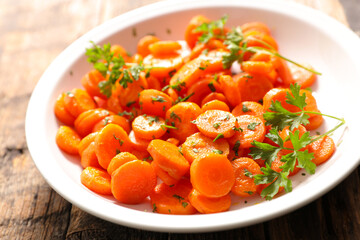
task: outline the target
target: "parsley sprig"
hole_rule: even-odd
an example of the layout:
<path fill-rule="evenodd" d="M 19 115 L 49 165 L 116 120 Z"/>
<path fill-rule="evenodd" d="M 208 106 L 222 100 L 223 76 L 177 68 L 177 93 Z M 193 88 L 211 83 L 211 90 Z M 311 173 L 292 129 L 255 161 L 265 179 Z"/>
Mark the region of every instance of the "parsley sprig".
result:
<path fill-rule="evenodd" d="M 94 68 L 99 71 L 106 80 L 102 81 L 98 84 L 101 93 L 108 97 L 110 97 L 116 82 L 118 82 L 123 88 L 127 88 L 129 83 L 131 83 L 135 80 L 139 80 L 140 72 L 145 70 L 145 67 L 141 64 L 132 64 L 126 63 L 122 56 L 115 56 L 113 52 L 111 52 L 111 44 L 104 44 L 103 47 L 100 46 L 91 41 L 93 48 L 87 48 L 85 55 L 88 56 L 88 62 L 92 63 Z"/>

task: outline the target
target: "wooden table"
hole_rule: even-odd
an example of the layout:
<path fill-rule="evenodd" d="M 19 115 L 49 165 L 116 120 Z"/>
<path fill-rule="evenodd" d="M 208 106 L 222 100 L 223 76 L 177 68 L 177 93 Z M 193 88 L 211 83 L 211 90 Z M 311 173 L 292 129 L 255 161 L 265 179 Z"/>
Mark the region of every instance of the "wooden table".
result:
<path fill-rule="evenodd" d="M 116 225 L 94 217 L 73 206 L 50 188 L 36 168 L 28 152 L 24 131 L 24 121 L 27 105 L 32 91 L 41 75 L 54 58 L 67 46 L 77 38 L 94 27 L 111 18 L 127 11 L 159 0 L 109 0 L 105 1 L 95 0 L 54 0 L 50 1 L 2 0 L 0 4 L 0 160 L 0 239 L 231 239 L 235 238 L 248 239 L 360 239 L 360 198 L 359 167 L 340 184 L 321 198 L 291 213 L 273 220 L 247 227 L 221 232 L 198 234 L 181 234 L 159 233 L 138 230 Z M 295 0 L 325 12 L 347 25 L 347 20 L 341 4 L 336 0 Z M 354 25 L 359 19 L 352 12 L 352 0 L 344 0 Z"/>

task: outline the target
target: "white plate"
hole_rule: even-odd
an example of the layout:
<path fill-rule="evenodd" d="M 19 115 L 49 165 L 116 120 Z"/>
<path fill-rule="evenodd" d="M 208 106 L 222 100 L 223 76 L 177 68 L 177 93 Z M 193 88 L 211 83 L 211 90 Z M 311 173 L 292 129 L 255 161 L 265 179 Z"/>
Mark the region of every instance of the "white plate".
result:
<path fill-rule="evenodd" d="M 360 156 L 358 139 L 360 134 L 357 113 L 360 102 L 358 91 L 360 90 L 360 42 L 357 36 L 337 21 L 317 11 L 296 4 L 282 3 L 270 1 L 207 1 L 165 1 L 140 8 L 117 17 L 92 30 L 77 40 L 61 53 L 48 68 L 38 83 L 31 97 L 26 117 L 26 137 L 31 156 L 40 172 L 53 189 L 70 202 L 89 213 L 115 223 L 136 228 L 156 231 L 177 232 L 194 232 L 215 231 L 245 226 L 267 220 L 292 211 L 312 201 L 331 189 L 342 180 L 358 166 Z M 59 125 L 54 116 L 53 108 L 56 97 L 62 92 L 80 86 L 80 78 L 92 68 L 87 62 L 84 53 L 91 40 L 97 43 L 119 43 L 131 52 L 135 52 L 137 40 L 147 33 L 154 33 L 161 39 L 183 39 L 185 28 L 191 17 L 201 13 L 212 19 L 218 19 L 225 14 L 229 15 L 228 26 L 234 26 L 250 21 L 262 21 L 269 25 L 283 55 L 299 62 L 308 62 L 323 74 L 314 88 L 319 107 L 322 112 L 346 118 L 347 129 L 341 138 L 344 128 L 334 135 L 335 142 L 342 141 L 333 158 L 318 168 L 316 174 L 303 176 L 299 174 L 293 179 L 294 187 L 293 191 L 275 199 L 257 204 L 257 199 L 248 200 L 247 204 L 243 203 L 246 199 L 233 198 L 234 202 L 229 212 L 206 215 L 176 216 L 152 213 L 150 204 L 131 206 L 118 203 L 112 197 L 103 197 L 91 192 L 80 183 L 81 168 L 78 159 L 62 153 L 55 144 L 55 135 Z M 321 131 L 332 128 L 336 122 L 327 119 Z"/>

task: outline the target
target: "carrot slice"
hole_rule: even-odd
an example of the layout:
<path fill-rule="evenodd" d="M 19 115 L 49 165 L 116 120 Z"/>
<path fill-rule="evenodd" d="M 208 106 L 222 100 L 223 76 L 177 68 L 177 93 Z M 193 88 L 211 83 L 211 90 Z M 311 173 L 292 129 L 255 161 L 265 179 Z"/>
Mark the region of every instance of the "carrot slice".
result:
<path fill-rule="evenodd" d="M 249 22 L 245 23 L 242 25 L 241 26 L 242 31 L 245 32 L 253 30 L 255 30 L 262 33 L 270 35 L 270 31 L 269 27 L 265 24 L 261 22 L 256 21 L 254 22 Z"/>
<path fill-rule="evenodd" d="M 217 100 L 213 100 L 204 104 L 201 109 L 202 109 L 203 112 L 206 112 L 208 110 L 220 110 L 224 111 L 229 112 L 230 110 L 229 106 L 224 102 Z"/>
<path fill-rule="evenodd" d="M 153 166 L 154 171 L 158 177 L 162 180 L 163 183 L 170 186 L 176 184 L 179 180 L 172 177 L 165 171 L 161 168 L 159 166 L 156 161 L 152 161 L 151 164 L 152 168 Z"/>
<path fill-rule="evenodd" d="M 196 126 L 193 122 L 202 112 L 200 108 L 197 104 L 189 102 L 180 102 L 169 109 L 166 113 L 166 122 L 177 129 L 169 129 L 169 136 L 177 139 L 181 142 L 184 142 L 187 137 L 199 131 Z"/>
<path fill-rule="evenodd" d="M 151 35 L 147 35 L 143 37 L 138 41 L 137 48 L 137 52 L 144 57 L 145 57 L 151 53 L 149 49 L 149 45 L 150 45 L 156 42 L 160 41 L 160 39 L 155 36 Z"/>
<path fill-rule="evenodd" d="M 259 118 L 255 116 L 247 115 L 242 115 L 236 118 L 238 122 L 239 131 L 236 131 L 235 135 L 229 139 L 230 147 L 233 148 L 237 143 L 238 141 L 239 147 L 240 148 L 250 148 L 253 141 L 257 141 L 261 142 L 264 140 L 266 131 L 264 122 Z"/>
<path fill-rule="evenodd" d="M 85 136 L 92 132 L 95 125 L 104 118 L 113 114 L 107 110 L 99 108 L 100 109 L 91 109 L 80 114 L 76 119 L 74 123 L 75 128 L 77 132 L 78 132 L 80 136 Z"/>
<path fill-rule="evenodd" d="M 297 83 L 302 87 L 300 88 L 306 88 L 310 87 L 315 83 L 317 79 L 317 75 L 316 74 L 298 66 L 294 64 L 289 64 L 289 68 L 292 76 L 292 84 Z M 307 64 L 303 64 L 303 66 L 308 68 L 309 69 L 314 70 L 311 66 Z"/>
<path fill-rule="evenodd" d="M 97 123 L 95 124 L 92 130 L 92 132 L 95 132 L 100 130 L 105 126 L 111 123 L 121 126 L 128 134 L 130 133 L 130 129 L 131 129 L 129 122 L 126 118 L 118 115 L 110 115 L 105 117 Z"/>
<path fill-rule="evenodd" d="M 202 194 L 208 197 L 220 197 L 224 196 L 229 193 L 231 189 L 234 184 L 235 180 L 234 172 L 230 162 L 225 155 L 213 153 L 206 155 L 195 159 L 191 165 L 190 170 L 190 179 L 192 184 L 194 188 Z"/>
<path fill-rule="evenodd" d="M 189 170 L 189 164 L 187 160 L 183 156 L 180 152 L 177 146 L 168 142 L 158 139 L 156 139 L 151 141 L 148 147 L 148 151 L 153 159 L 157 163 L 160 168 L 166 172 L 172 177 L 176 179 L 179 179 L 186 174 Z"/>
<path fill-rule="evenodd" d="M 112 173 L 111 178 L 111 191 L 113 195 L 116 199 L 122 203 L 129 204 L 138 204 L 144 201 L 146 197 L 148 197 L 155 187 L 157 180 L 156 175 L 152 167 L 145 161 L 135 160 L 126 163 L 122 165 L 116 170 Z"/>
<path fill-rule="evenodd" d="M 123 129 L 123 128 L 117 125 L 113 124 L 108 124 L 100 131 L 95 139 L 95 151 L 100 165 L 106 170 L 112 158 L 120 152 L 126 151 L 130 151 L 131 147 L 129 139 L 127 133 Z"/>
<path fill-rule="evenodd" d="M 147 151 L 147 148 L 151 140 L 146 139 L 136 136 L 134 131 L 132 130 L 131 130 L 129 135 L 129 139 L 131 144 L 132 149 L 139 151 Z"/>
<path fill-rule="evenodd" d="M 286 163 L 282 161 L 281 160 L 282 156 L 283 156 L 289 153 L 289 151 L 285 150 L 281 150 L 277 155 L 277 157 L 273 160 L 271 164 L 271 168 L 275 171 L 280 172 L 282 172 L 282 166 Z M 299 172 L 302 169 L 298 167 L 297 168 L 298 162 L 296 161 L 294 168 L 291 172 L 290 170 L 289 176 L 292 176 Z"/>
<path fill-rule="evenodd" d="M 279 136 L 283 139 L 284 143 L 284 147 L 287 148 L 293 148 L 293 145 L 291 141 L 290 140 L 289 136 L 290 132 L 294 133 L 295 131 L 299 131 L 299 137 L 301 137 L 305 132 L 306 134 L 307 130 L 303 125 L 299 125 L 296 129 L 295 127 L 291 132 L 288 125 L 283 130 L 279 131 Z"/>
<path fill-rule="evenodd" d="M 196 28 L 201 25 L 201 24 L 210 22 L 210 20 L 206 17 L 202 15 L 198 15 L 193 17 L 192 17 L 185 31 L 185 40 L 190 48 L 193 48 L 197 42 L 199 37 L 202 35 L 202 32 L 199 32 L 195 31 Z"/>
<path fill-rule="evenodd" d="M 258 117 L 264 121 L 263 117 L 264 111 L 264 109 L 262 105 L 256 102 L 250 101 L 245 101 L 243 102 L 237 106 L 232 110 L 232 114 L 236 117 L 243 115 L 250 115 Z"/>
<path fill-rule="evenodd" d="M 76 118 L 78 116 L 83 112 L 87 111 L 88 110 L 96 108 L 96 105 L 94 101 L 91 97 L 85 90 L 77 88 L 75 88 L 65 94 L 64 97 L 64 105 L 66 109 L 72 116 Z"/>
<path fill-rule="evenodd" d="M 82 167 L 85 168 L 91 166 L 89 167 L 101 168 L 101 166 L 99 164 L 95 151 L 95 142 L 93 141 L 83 150 L 80 156 L 81 156 L 81 158 L 80 162 Z"/>
<path fill-rule="evenodd" d="M 172 105 L 173 99 L 172 101 L 171 97 L 164 93 L 160 91 L 153 89 L 146 89 L 142 91 L 141 91 L 139 95 L 139 103 L 141 106 L 142 113 L 158 116 L 164 117 L 166 113 L 166 112 Z"/>
<path fill-rule="evenodd" d="M 63 151 L 69 154 L 76 155 L 78 154 L 78 146 L 81 140 L 80 136 L 78 134 L 75 130 L 70 127 L 66 126 L 60 126 L 56 134 L 56 143 L 59 148 Z"/>
<path fill-rule="evenodd" d="M 99 83 L 103 81 L 105 81 L 105 79 L 99 71 L 95 70 L 92 70 L 86 74 L 82 77 L 81 82 L 82 86 L 84 87 L 86 91 L 90 96 L 94 97 L 96 96 L 101 98 L 102 99 L 106 99 L 106 96 L 100 92 Z"/>
<path fill-rule="evenodd" d="M 87 147 L 88 147 L 91 142 L 94 142 L 95 138 L 96 137 L 98 133 L 96 132 L 89 134 L 83 138 L 81 140 L 78 146 L 78 150 L 80 157 L 82 153 Z"/>
<path fill-rule="evenodd" d="M 324 136 L 318 140 L 308 145 L 308 151 L 314 153 L 314 158 L 312 161 L 317 165 L 319 165 L 325 162 L 331 158 L 335 151 L 335 146 L 334 142 L 332 138 L 328 136 Z"/>
<path fill-rule="evenodd" d="M 236 122 L 236 118 L 230 113 L 225 111 L 219 110 L 209 110 L 204 113 L 198 116 L 196 120 L 196 125 L 200 132 L 209 137 L 213 138 L 217 138 L 221 137 L 228 138 L 234 135 L 235 133 Z"/>
<path fill-rule="evenodd" d="M 157 41 L 149 45 L 148 47 L 152 55 L 153 54 L 155 56 L 163 56 L 170 55 L 176 53 L 176 51 L 181 49 L 182 48 L 181 44 L 177 41 L 169 41 L 162 40 L 164 41 Z"/>
<path fill-rule="evenodd" d="M 132 128 L 133 130 L 135 135 L 141 138 L 150 140 L 162 137 L 166 132 L 166 128 L 164 126 L 166 125 L 164 119 L 160 117 L 147 115 L 141 115 L 136 117 L 132 123 Z"/>
<path fill-rule="evenodd" d="M 107 168 L 107 172 L 111 175 L 117 169 L 124 164 L 130 161 L 137 160 L 138 160 L 137 157 L 132 154 L 128 152 L 121 152 L 112 158 Z"/>
<path fill-rule="evenodd" d="M 205 196 L 195 189 L 194 189 L 190 192 L 189 196 L 189 200 L 192 205 L 195 209 L 201 213 L 206 214 L 223 212 L 228 211 L 231 205 L 231 199 L 230 194 L 225 195 L 221 197 L 218 197 L 214 198 Z"/>
<path fill-rule="evenodd" d="M 86 167 L 82 172 L 80 176 L 81 182 L 82 184 L 92 191 L 103 195 L 111 195 L 111 189 L 110 185 L 111 179 L 110 175 L 104 170 L 92 167 Z"/>
<path fill-rule="evenodd" d="M 269 73 L 274 69 L 272 64 L 270 63 L 272 62 L 256 61 L 249 60 L 247 61 L 242 62 L 241 67 L 242 70 L 250 74 L 254 74 L 265 75 Z"/>
<path fill-rule="evenodd" d="M 172 74 L 176 71 L 177 71 L 183 66 L 184 62 L 184 57 L 180 54 L 174 54 L 164 57 L 158 57 L 151 54 L 148 54 L 143 60 L 144 65 L 149 66 L 150 68 L 150 75 L 155 77 L 161 79 L 172 76 Z M 181 53 L 182 49 L 178 51 Z"/>
<path fill-rule="evenodd" d="M 190 164 L 197 158 L 206 155 L 210 153 L 215 153 L 222 154 L 226 156 L 229 154 L 229 146 L 228 142 L 224 139 L 218 139 L 218 140 L 214 142 L 213 139 L 206 136 L 199 132 L 188 137 L 184 143 L 182 145 L 182 152 L 184 156 L 189 162 Z"/>
<path fill-rule="evenodd" d="M 67 93 L 61 93 L 56 100 L 54 107 L 54 113 L 58 120 L 65 124 L 69 126 L 71 126 L 74 124 L 75 118 L 65 107 L 64 98 L 66 94 Z"/>
<path fill-rule="evenodd" d="M 235 107 L 236 106 L 241 103 L 242 99 L 241 95 L 241 91 L 239 83 L 239 79 L 241 78 L 234 78 L 234 79 L 229 75 L 222 75 L 219 77 L 219 81 L 222 88 L 224 94 L 231 106 Z"/>
<path fill-rule="evenodd" d="M 227 104 L 228 106 L 228 103 L 226 97 L 225 98 L 224 94 L 216 92 L 212 92 L 210 93 L 206 96 L 203 99 L 201 103 L 201 107 L 202 106 L 208 102 L 212 101 L 213 100 L 218 100 L 223 102 Z"/>
<path fill-rule="evenodd" d="M 241 157 L 243 158 L 238 158 L 231 162 L 232 165 L 234 169 L 235 175 L 235 183 L 231 190 L 233 193 L 239 196 L 243 197 L 247 197 L 251 196 L 255 193 L 257 192 L 257 186 L 254 181 L 252 175 L 261 174 L 260 167 L 253 159 L 245 157 Z"/>
<path fill-rule="evenodd" d="M 190 180 L 182 179 L 180 181 L 172 186 L 162 183 L 156 186 L 154 190 L 150 195 L 151 203 L 154 207 L 154 211 L 158 213 L 167 214 L 186 215 L 193 214 L 197 212 L 195 208 L 191 205 L 188 199 L 188 196 L 192 189 L 192 184 L 188 181 Z"/>
<path fill-rule="evenodd" d="M 188 96 L 190 95 L 191 96 L 188 101 L 193 102 L 199 105 L 200 105 L 203 98 L 212 92 L 215 92 L 220 90 L 220 86 L 214 79 L 210 78 L 205 78 L 200 80 L 200 78 L 198 81 L 188 88 L 187 94 Z"/>

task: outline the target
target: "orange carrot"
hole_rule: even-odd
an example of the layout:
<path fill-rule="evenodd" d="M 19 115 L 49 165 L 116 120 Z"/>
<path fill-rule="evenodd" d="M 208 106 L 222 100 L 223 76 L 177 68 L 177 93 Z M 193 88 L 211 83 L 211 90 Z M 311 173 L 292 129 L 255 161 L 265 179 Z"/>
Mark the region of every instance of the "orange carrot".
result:
<path fill-rule="evenodd" d="M 223 102 L 227 104 L 228 105 L 229 105 L 225 96 L 224 95 L 224 94 L 216 92 L 212 92 L 210 93 L 206 96 L 203 99 L 201 103 L 201 107 L 202 106 L 208 102 L 212 101 L 213 100 L 218 100 Z"/>
<path fill-rule="evenodd" d="M 64 96 L 65 98 L 66 93 L 61 93 L 56 100 L 54 107 L 54 113 L 58 120 L 65 124 L 69 126 L 72 126 L 75 120 L 75 117 L 66 109 L 64 101 Z"/>
<path fill-rule="evenodd" d="M 89 110 L 84 112 L 79 115 L 76 119 L 74 123 L 75 128 L 79 135 L 84 137 L 85 136 L 92 132 L 95 125 L 104 118 L 113 114 L 107 110 L 103 109 L 91 109 Z"/>
<path fill-rule="evenodd" d="M 325 162 L 331 158 L 335 151 L 335 146 L 334 142 L 332 138 L 328 136 L 325 136 L 315 141 L 308 145 L 308 148 L 309 152 L 314 153 L 314 159 L 311 161 L 313 162 L 317 165 L 319 165 Z"/>
<path fill-rule="evenodd" d="M 132 128 L 133 130 L 135 135 L 141 138 L 150 140 L 162 137 L 166 132 L 166 127 L 165 121 L 163 118 L 155 116 L 147 115 L 141 115 L 136 117 L 132 123 Z"/>
<path fill-rule="evenodd" d="M 171 76 L 176 71 L 177 71 L 183 66 L 184 62 L 184 58 L 182 55 L 183 49 L 181 49 L 178 54 L 175 54 L 169 55 L 165 57 L 158 57 L 151 54 L 147 55 L 143 60 L 144 65 L 150 67 L 150 75 L 155 77 L 161 79 Z"/>
<path fill-rule="evenodd" d="M 80 156 L 81 156 L 81 160 L 80 162 L 82 167 L 85 168 L 91 166 L 89 167 L 101 168 L 101 167 L 98 161 L 95 151 L 95 142 L 93 141 L 83 150 Z"/>
<path fill-rule="evenodd" d="M 234 169 L 235 175 L 235 183 L 231 190 L 233 193 L 239 196 L 243 197 L 247 197 L 251 196 L 255 193 L 257 192 L 257 186 L 254 181 L 254 179 L 252 176 L 257 174 L 261 174 L 260 167 L 253 159 L 245 157 L 241 157 L 243 158 L 238 158 L 231 162 Z"/>
<path fill-rule="evenodd" d="M 273 66 L 271 63 L 271 62 L 258 61 L 254 61 L 248 60 L 249 61 L 244 61 L 241 63 L 241 67 L 242 71 L 246 72 L 250 74 L 254 74 L 265 75 L 269 73 L 273 70 Z"/>
<path fill-rule="evenodd" d="M 80 157 L 82 153 L 87 147 L 88 147 L 91 142 L 95 142 L 94 141 L 98 133 L 96 132 L 89 134 L 83 138 L 81 140 L 78 146 L 78 150 Z"/>
<path fill-rule="evenodd" d="M 111 176 L 111 191 L 113 195 L 116 199 L 122 203 L 127 204 L 137 204 L 143 202 L 150 194 L 156 186 L 157 179 L 153 169 L 147 161 L 133 160 L 122 165 L 113 172 Z"/>
<path fill-rule="evenodd" d="M 283 156 L 289 153 L 289 151 L 285 150 L 281 150 L 277 155 L 277 157 L 273 160 L 271 164 L 271 168 L 275 171 L 280 172 L 283 170 L 282 167 L 285 163 L 286 162 L 281 161 L 282 156 Z M 294 168 L 291 172 L 290 170 L 289 176 L 292 176 L 299 172 L 302 169 L 298 167 L 297 168 L 298 162 L 296 161 Z"/>
<path fill-rule="evenodd" d="M 245 101 L 243 102 L 237 106 L 232 110 L 232 114 L 236 117 L 243 115 L 252 115 L 258 117 L 264 121 L 263 117 L 264 111 L 263 106 L 260 104 L 256 102 L 250 101 Z"/>
<path fill-rule="evenodd" d="M 143 37 L 138 41 L 137 48 L 137 52 L 144 57 L 145 57 L 151 53 L 149 49 L 149 45 L 151 45 L 153 43 L 160 41 L 160 39 L 155 36 L 151 35 L 147 35 Z"/>
<path fill-rule="evenodd" d="M 190 170 L 190 179 L 192 184 L 194 188 L 202 194 L 208 197 L 221 197 L 227 195 L 230 191 L 234 184 L 235 180 L 234 172 L 230 162 L 225 155 L 213 153 L 206 155 L 195 159 L 191 165 Z"/>
<path fill-rule="evenodd" d="M 206 136 L 213 138 L 217 138 L 221 137 L 228 138 L 234 135 L 235 133 L 236 122 L 236 118 L 229 112 L 224 111 L 220 110 L 209 110 L 204 113 L 198 116 L 196 120 L 196 125 L 200 131 Z"/>
<path fill-rule="evenodd" d="M 179 179 L 186 174 L 189 170 L 189 164 L 187 160 L 183 156 L 180 152 L 177 146 L 168 142 L 158 139 L 156 139 L 151 141 L 148 147 L 148 151 L 152 157 L 155 162 L 157 163 L 160 168 L 166 172 L 172 177 L 176 179 Z"/>
<path fill-rule="evenodd" d="M 159 177 L 164 184 L 171 186 L 175 184 L 180 180 L 172 177 L 165 171 L 161 168 L 159 166 L 156 161 L 152 161 L 151 164 L 152 168 L 153 167 L 155 174 L 156 172 L 157 177 Z"/>
<path fill-rule="evenodd" d="M 81 83 L 82 85 L 90 96 L 94 97 L 96 96 L 101 98 L 102 99 L 106 99 L 106 96 L 102 94 L 99 87 L 99 83 L 106 80 L 99 71 L 95 70 L 91 70 L 91 71 L 84 75 L 82 79 L 81 78 Z"/>
<path fill-rule="evenodd" d="M 138 151 L 147 151 L 147 148 L 151 140 L 146 139 L 136 136 L 134 131 L 132 130 L 131 130 L 129 135 L 129 139 L 131 144 L 131 148 Z"/>
<path fill-rule="evenodd" d="M 216 81 L 211 78 L 206 78 L 202 79 L 199 79 L 198 81 L 188 88 L 187 95 L 191 96 L 188 101 L 193 102 L 199 105 L 200 105 L 203 98 L 212 92 L 214 92 L 219 91 L 220 87 L 220 86 Z"/>
<path fill-rule="evenodd" d="M 155 56 L 163 56 L 170 55 L 176 53 L 176 51 L 181 49 L 182 48 L 181 44 L 177 41 L 169 41 L 162 40 L 164 41 L 158 41 L 151 44 L 149 46 L 150 53 L 154 55 Z"/>
<path fill-rule="evenodd" d="M 166 113 L 166 112 L 172 105 L 173 100 L 166 94 L 160 91 L 152 89 L 146 89 L 142 91 L 141 91 L 139 95 L 139 103 L 141 107 L 142 112 L 146 114 L 150 114 L 152 115 L 164 117 Z"/>
<path fill-rule="evenodd" d="M 64 105 L 66 109 L 72 116 L 76 118 L 78 116 L 83 112 L 87 111 L 88 110 L 96 108 L 96 105 L 94 101 L 91 97 L 85 90 L 77 88 L 74 88 L 74 89 L 68 92 L 64 95 Z"/>
<path fill-rule="evenodd" d="M 265 24 L 261 22 L 248 22 L 241 25 L 241 29 L 243 32 L 252 31 L 250 30 L 255 30 L 259 32 L 270 35 L 270 31 L 269 27 Z"/>
<path fill-rule="evenodd" d="M 66 126 L 60 126 L 57 132 L 56 137 L 56 143 L 59 148 L 63 151 L 69 154 L 75 155 L 78 154 L 78 146 L 81 140 L 80 136 L 79 136 L 75 130 L 70 127 Z"/>
<path fill-rule="evenodd" d="M 206 214 L 223 212 L 228 211 L 231 205 L 231 198 L 229 194 L 219 197 L 213 198 L 205 196 L 195 189 L 194 189 L 190 192 L 189 196 L 189 200 L 192 205 L 195 209 L 201 213 Z"/>
<path fill-rule="evenodd" d="M 204 104 L 201 109 L 202 109 L 203 112 L 206 112 L 208 110 L 220 110 L 228 112 L 230 111 L 230 109 L 226 103 L 218 100 L 213 100 Z"/>
<path fill-rule="evenodd" d="M 167 185 L 163 183 L 160 184 L 155 187 L 154 191 L 150 194 L 151 202 L 154 212 L 165 214 L 169 214 L 184 215 L 193 214 L 197 212 L 195 208 L 191 205 L 188 199 L 188 196 L 192 189 L 192 184 L 188 181 L 190 180 L 182 179 L 180 181 L 172 186 Z"/>
<path fill-rule="evenodd" d="M 242 115 L 238 117 L 237 116 L 238 130 L 239 131 L 236 131 L 235 135 L 229 139 L 230 147 L 233 148 L 237 143 L 238 141 L 239 147 L 240 148 L 250 148 L 253 141 L 257 141 L 261 142 L 264 140 L 266 131 L 264 123 L 261 119 L 255 116 L 247 115 Z"/>
<path fill-rule="evenodd" d="M 298 66 L 294 64 L 289 64 L 289 68 L 292 76 L 292 84 L 298 83 L 301 87 L 302 88 L 306 88 L 310 87 L 315 83 L 317 79 L 317 75 L 316 74 Z M 307 69 L 315 70 L 309 65 L 303 64 L 303 66 L 309 68 Z"/>
<path fill-rule="evenodd" d="M 110 185 L 111 179 L 110 175 L 104 170 L 92 167 L 86 167 L 82 172 L 80 177 L 81 181 L 82 184 L 92 191 L 103 195 L 111 195 L 111 189 Z"/>
<path fill-rule="evenodd" d="M 185 31 L 185 40 L 190 48 L 193 48 L 197 42 L 199 37 L 202 35 L 202 32 L 199 32 L 195 31 L 196 28 L 201 25 L 201 24 L 210 22 L 210 20 L 206 17 L 202 15 L 198 15 L 193 17 L 192 17 Z"/>
<path fill-rule="evenodd" d="M 130 161 L 137 160 L 138 160 L 137 157 L 132 154 L 128 152 L 121 152 L 113 157 L 110 162 L 107 168 L 107 172 L 111 175 L 117 169 L 124 164 Z"/>
<path fill-rule="evenodd" d="M 214 142 L 213 139 L 206 136 L 199 132 L 188 137 L 184 143 L 182 145 L 182 152 L 184 156 L 189 162 L 190 164 L 197 158 L 206 155 L 210 153 L 217 153 L 222 154 L 226 156 L 229 154 L 229 146 L 228 142 L 224 139 L 218 139 L 218 140 Z"/>
<path fill-rule="evenodd" d="M 128 120 L 124 117 L 117 115 L 110 115 L 105 117 L 97 123 L 95 124 L 92 130 L 92 132 L 95 132 L 100 130 L 105 126 L 111 123 L 121 126 L 129 135 L 130 131 L 130 127 L 131 128 Z"/>
<path fill-rule="evenodd" d="M 234 107 L 241 103 L 242 99 L 241 95 L 241 91 L 239 83 L 239 79 L 241 78 L 234 78 L 234 79 L 229 75 L 221 75 L 219 79 L 220 84 L 223 90 L 223 92 L 225 96 L 230 104 L 230 105 Z"/>

